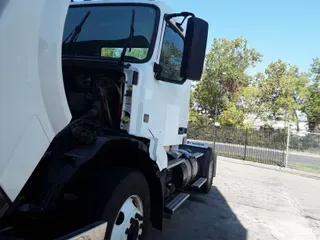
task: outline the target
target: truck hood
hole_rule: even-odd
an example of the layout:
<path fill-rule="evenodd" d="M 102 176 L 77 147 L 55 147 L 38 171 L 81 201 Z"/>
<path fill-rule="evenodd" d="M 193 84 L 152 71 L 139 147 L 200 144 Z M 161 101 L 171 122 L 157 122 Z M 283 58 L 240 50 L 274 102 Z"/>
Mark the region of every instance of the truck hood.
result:
<path fill-rule="evenodd" d="M 59 132 L 70 122 L 71 116 L 66 100 L 63 83 L 61 61 L 61 47 L 64 24 L 70 0 L 41 0 L 29 1 L 14 1 L 2 0 L 0 4 L 0 108 L 1 115 L 0 122 L 0 185 L 12 202 L 17 196 L 30 176 L 55 135 Z"/>

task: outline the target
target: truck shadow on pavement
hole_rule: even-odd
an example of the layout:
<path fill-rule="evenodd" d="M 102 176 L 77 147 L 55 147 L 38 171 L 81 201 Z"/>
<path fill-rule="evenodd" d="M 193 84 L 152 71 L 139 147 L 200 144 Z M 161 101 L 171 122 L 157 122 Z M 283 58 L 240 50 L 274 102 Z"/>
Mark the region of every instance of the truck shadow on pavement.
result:
<path fill-rule="evenodd" d="M 196 239 L 203 240 L 201 239 L 228 240 L 247 240 L 247 230 L 241 223 L 226 201 L 221 192 L 214 186 L 208 195 L 198 194 L 192 194 L 189 199 L 181 206 L 170 220 L 163 220 L 163 233 L 154 229 L 150 229 L 147 240 L 158 240 L 163 239 L 167 240 L 174 239 Z"/>

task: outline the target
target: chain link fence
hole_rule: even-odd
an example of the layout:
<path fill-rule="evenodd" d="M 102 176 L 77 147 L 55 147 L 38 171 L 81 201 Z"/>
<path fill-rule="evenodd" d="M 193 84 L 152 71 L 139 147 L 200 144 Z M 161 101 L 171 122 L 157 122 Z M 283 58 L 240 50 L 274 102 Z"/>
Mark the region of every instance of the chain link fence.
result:
<path fill-rule="evenodd" d="M 285 166 L 286 158 L 287 134 L 285 130 L 262 129 L 258 130 L 254 129 L 240 129 L 232 127 L 199 126 L 191 126 L 189 128 L 188 139 L 190 139 L 208 142 L 211 147 L 216 151 L 218 155 L 228 157 L 274 165 Z"/>
<path fill-rule="evenodd" d="M 320 155 L 320 133 L 303 131 L 291 131 L 290 136 L 290 140 L 289 149 L 294 152 L 309 153 L 311 153 Z"/>
<path fill-rule="evenodd" d="M 316 172 L 320 172 L 320 133 L 318 132 L 301 131 L 291 130 L 290 132 L 288 144 L 289 144 L 288 149 L 289 150 L 288 157 L 288 166 L 294 168 Z"/>

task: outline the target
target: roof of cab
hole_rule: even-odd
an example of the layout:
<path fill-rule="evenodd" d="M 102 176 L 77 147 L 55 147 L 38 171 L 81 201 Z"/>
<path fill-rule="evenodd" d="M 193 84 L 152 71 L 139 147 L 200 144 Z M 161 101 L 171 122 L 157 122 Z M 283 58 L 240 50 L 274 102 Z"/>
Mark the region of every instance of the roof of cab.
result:
<path fill-rule="evenodd" d="M 103 4 L 110 3 L 114 4 L 119 3 L 123 4 L 126 3 L 128 4 L 133 3 L 138 3 L 154 5 L 158 6 L 160 9 L 162 11 L 166 13 L 172 13 L 172 10 L 168 7 L 166 3 L 162 1 L 144 0 L 94 0 L 92 1 L 79 1 L 71 2 L 71 5 L 82 5 Z"/>
<path fill-rule="evenodd" d="M 71 2 L 71 6 L 80 5 L 105 4 L 118 4 L 116 3 L 124 4 L 128 4 L 132 3 L 137 4 L 137 3 L 148 4 L 157 6 L 160 10 L 162 14 L 168 14 L 173 13 L 172 9 L 168 7 L 168 6 L 165 2 L 161 1 L 153 0 L 101 0 L 83 1 L 84 0 L 81 1 Z M 169 21 L 172 21 L 174 24 L 176 21 L 172 19 Z M 183 32 L 180 33 L 184 34 Z"/>

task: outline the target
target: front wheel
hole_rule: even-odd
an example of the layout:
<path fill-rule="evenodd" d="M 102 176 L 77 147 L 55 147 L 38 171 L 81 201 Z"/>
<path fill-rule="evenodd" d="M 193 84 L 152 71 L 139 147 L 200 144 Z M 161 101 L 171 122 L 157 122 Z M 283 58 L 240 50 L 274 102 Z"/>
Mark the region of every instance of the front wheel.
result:
<path fill-rule="evenodd" d="M 147 181 L 142 173 L 129 169 L 115 168 L 109 170 L 94 180 L 92 186 L 86 194 L 83 202 L 86 209 L 86 221 L 94 222 L 95 221 L 103 220 L 108 222 L 105 239 L 117 240 L 128 239 L 144 239 L 148 226 L 150 215 L 150 195 Z"/>

